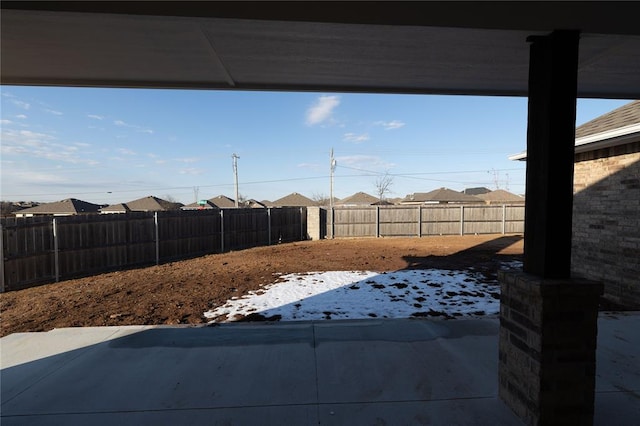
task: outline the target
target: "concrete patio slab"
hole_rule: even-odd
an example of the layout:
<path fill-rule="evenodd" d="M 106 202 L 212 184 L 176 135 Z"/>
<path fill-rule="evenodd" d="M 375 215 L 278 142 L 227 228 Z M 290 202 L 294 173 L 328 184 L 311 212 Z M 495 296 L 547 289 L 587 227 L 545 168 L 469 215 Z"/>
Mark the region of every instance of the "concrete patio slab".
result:
<path fill-rule="evenodd" d="M 1 421 L 3 425 L 54 424 L 66 425 L 213 424 L 314 425 L 395 424 L 522 425 L 520 421 L 497 397 L 497 365 L 498 319 L 435 321 L 419 319 L 225 324 L 213 327 L 146 326 L 60 329 L 44 333 L 17 333 L 0 339 L 1 370 Z M 634 424 L 640 414 L 640 313 L 601 314 L 597 369 L 596 424 Z"/>

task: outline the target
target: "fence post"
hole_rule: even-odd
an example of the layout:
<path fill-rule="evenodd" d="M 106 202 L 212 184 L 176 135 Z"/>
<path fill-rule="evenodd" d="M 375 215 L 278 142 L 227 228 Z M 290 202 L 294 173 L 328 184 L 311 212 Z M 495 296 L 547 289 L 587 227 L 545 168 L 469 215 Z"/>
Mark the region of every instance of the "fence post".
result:
<path fill-rule="evenodd" d="M 378 238 L 381 236 L 380 233 L 380 206 L 376 206 L 376 238 Z"/>
<path fill-rule="evenodd" d="M 57 223 L 57 219 L 54 217 L 52 220 L 52 225 L 54 244 L 54 266 L 55 282 L 59 282 L 59 253 L 58 240 Z"/>
<path fill-rule="evenodd" d="M 272 243 L 272 239 L 271 220 L 271 207 L 268 207 L 267 209 L 268 223 L 268 245 L 271 245 Z"/>
<path fill-rule="evenodd" d="M 421 226 L 421 216 L 422 206 L 420 205 L 418 205 L 418 218 L 417 222 L 418 226 L 418 234 L 417 232 L 418 238 L 420 238 L 422 237 Z"/>
<path fill-rule="evenodd" d="M 221 253 L 224 253 L 225 246 L 224 243 L 224 211 L 222 208 L 220 211 L 220 217 L 221 223 L 220 227 L 221 231 L 220 233 L 221 237 Z"/>
<path fill-rule="evenodd" d="M 502 206 L 502 234 L 504 235 L 506 232 L 506 206 L 504 203 Z"/>
<path fill-rule="evenodd" d="M 299 217 L 300 221 L 300 241 L 304 241 L 305 240 L 304 236 L 304 232 L 303 225 L 304 225 L 303 220 L 303 207 L 300 207 L 299 209 L 300 213 Z"/>
<path fill-rule="evenodd" d="M 331 239 L 333 239 L 335 238 L 335 234 L 334 217 L 334 207 L 331 207 Z"/>
<path fill-rule="evenodd" d="M 156 265 L 159 265 L 160 256 L 159 237 L 158 215 L 158 211 L 154 212 L 154 217 L 155 239 L 155 249 Z"/>
<path fill-rule="evenodd" d="M 464 235 L 464 205 L 461 205 L 460 208 L 460 235 Z"/>
<path fill-rule="evenodd" d="M 4 260 L 4 249 L 3 244 L 4 234 L 2 224 L 0 224 L 0 253 L 2 257 L 1 256 L 0 263 L 0 292 L 4 292 L 5 290 L 5 283 Z"/>

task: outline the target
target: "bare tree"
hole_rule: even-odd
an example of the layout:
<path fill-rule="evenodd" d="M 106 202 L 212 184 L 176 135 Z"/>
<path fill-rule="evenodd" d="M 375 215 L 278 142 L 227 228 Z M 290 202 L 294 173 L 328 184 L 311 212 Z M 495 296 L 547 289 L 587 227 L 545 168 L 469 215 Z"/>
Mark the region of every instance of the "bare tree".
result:
<path fill-rule="evenodd" d="M 389 194 L 394 181 L 393 177 L 387 172 L 383 175 L 378 177 L 375 182 L 376 194 L 380 201 L 384 201 L 386 194 Z"/>
<path fill-rule="evenodd" d="M 238 193 L 238 207 L 248 207 L 249 201 L 249 200 L 246 195 L 241 194 L 243 193 Z"/>
<path fill-rule="evenodd" d="M 314 201 L 316 206 L 325 206 L 329 205 L 330 198 L 325 194 L 323 193 L 314 193 L 312 196 L 312 200 Z"/>

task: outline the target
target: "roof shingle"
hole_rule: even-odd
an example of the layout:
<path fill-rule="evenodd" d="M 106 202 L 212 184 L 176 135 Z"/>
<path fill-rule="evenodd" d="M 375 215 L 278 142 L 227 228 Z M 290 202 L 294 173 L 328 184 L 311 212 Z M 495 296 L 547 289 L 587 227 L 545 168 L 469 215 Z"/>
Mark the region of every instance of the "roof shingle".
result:
<path fill-rule="evenodd" d="M 39 205 L 34 207 L 21 210 L 17 213 L 21 215 L 27 214 L 44 215 L 71 215 L 93 213 L 97 213 L 101 206 L 96 204 L 91 203 L 73 198 L 70 198 L 59 201 Z"/>
<path fill-rule="evenodd" d="M 380 201 L 378 198 L 366 193 L 362 192 L 358 192 L 334 203 L 337 205 L 371 205 L 375 203 Z"/>
<path fill-rule="evenodd" d="M 315 205 L 314 201 L 298 193 L 294 192 L 273 202 L 273 206 L 278 207 L 306 207 Z"/>
<path fill-rule="evenodd" d="M 403 203 L 417 203 L 428 202 L 451 203 L 481 203 L 484 201 L 475 196 L 469 195 L 443 187 L 427 193 L 416 193 L 408 195 L 403 201 Z"/>
<path fill-rule="evenodd" d="M 578 138 L 600 133 L 639 123 L 640 123 L 640 100 L 635 100 L 607 113 L 597 117 L 577 127 L 575 135 Z"/>

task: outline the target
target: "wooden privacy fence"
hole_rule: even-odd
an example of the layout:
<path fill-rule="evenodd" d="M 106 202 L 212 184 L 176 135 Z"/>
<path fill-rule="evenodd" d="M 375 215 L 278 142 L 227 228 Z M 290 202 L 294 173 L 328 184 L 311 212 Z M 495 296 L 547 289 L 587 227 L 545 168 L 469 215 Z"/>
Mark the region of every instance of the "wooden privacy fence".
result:
<path fill-rule="evenodd" d="M 524 233 L 524 205 L 422 205 L 420 206 L 375 206 L 353 207 L 336 207 L 327 211 L 327 236 L 336 238 L 345 237 L 378 237 L 448 235 Z"/>
<path fill-rule="evenodd" d="M 56 281 L 130 267 L 154 264 L 212 253 L 217 253 L 283 242 L 306 240 L 306 212 L 304 208 L 292 207 L 286 208 L 252 209 L 228 209 L 208 211 L 182 211 L 52 217 L 2 218 L 0 222 L 2 237 L 0 241 L 3 256 L 0 273 L 2 280 L 1 291 L 21 289 L 39 283 Z"/>

